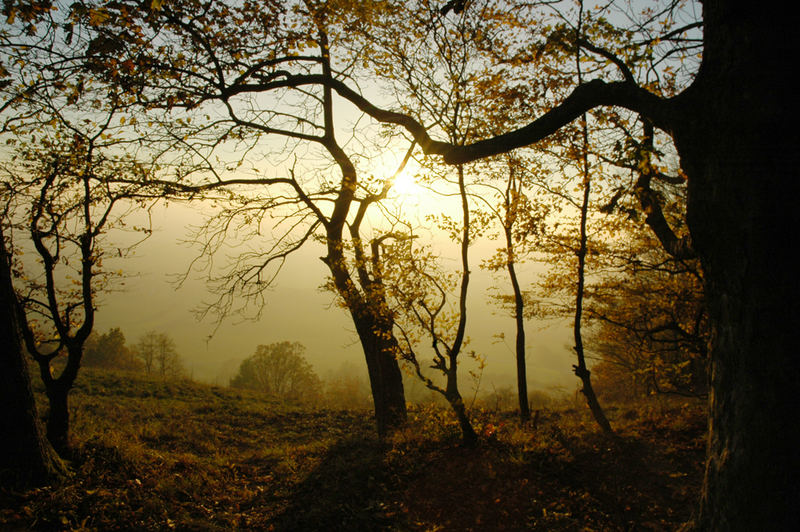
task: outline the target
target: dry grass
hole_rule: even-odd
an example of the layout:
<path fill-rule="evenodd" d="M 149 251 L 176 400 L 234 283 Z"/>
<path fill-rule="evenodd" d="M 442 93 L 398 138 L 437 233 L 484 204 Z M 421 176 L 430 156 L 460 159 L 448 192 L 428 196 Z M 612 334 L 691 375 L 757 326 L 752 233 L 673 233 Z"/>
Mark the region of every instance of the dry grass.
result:
<path fill-rule="evenodd" d="M 475 450 L 459 446 L 457 426 L 448 413 L 437 407 L 413 408 L 408 428 L 383 442 L 376 439 L 368 411 L 302 411 L 271 403 L 254 394 L 184 382 L 165 383 L 112 374 L 86 372 L 74 394 L 74 475 L 59 484 L 21 493 L 0 489 L 0 529 L 47 530 L 525 530 L 673 530 L 690 517 L 701 479 L 704 429 L 703 405 L 682 401 L 653 402 L 609 410 L 617 432 L 615 439 L 598 435 L 584 408 L 542 411 L 537 427 L 521 426 L 512 415 L 478 410 L 473 415 L 483 440 Z"/>

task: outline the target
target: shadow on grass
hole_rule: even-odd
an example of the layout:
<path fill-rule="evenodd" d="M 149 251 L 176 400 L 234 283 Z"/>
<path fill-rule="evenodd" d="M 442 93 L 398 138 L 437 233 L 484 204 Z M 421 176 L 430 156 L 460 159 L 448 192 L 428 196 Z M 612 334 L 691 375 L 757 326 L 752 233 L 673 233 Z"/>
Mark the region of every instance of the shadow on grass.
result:
<path fill-rule="evenodd" d="M 388 487 L 389 475 L 385 463 L 385 446 L 377 440 L 355 437 L 341 440 L 330 448 L 320 463 L 293 492 L 288 506 L 273 522 L 275 530 L 288 531 L 345 531 L 397 530 L 404 528 L 398 526 L 395 509 L 392 504 L 387 502 L 392 500 Z"/>
<path fill-rule="evenodd" d="M 687 435 L 650 433 L 645 437 L 606 438 L 601 435 L 565 436 L 560 433 L 545 447 L 525 452 L 512 444 L 483 442 L 476 450 L 453 445 L 406 449 L 398 463 L 397 449 L 386 448 L 375 440 L 356 438 L 342 439 L 328 450 L 318 466 L 293 490 L 283 512 L 270 522 L 280 531 L 325 531 L 420 530 L 498 531 L 535 530 L 550 531 L 592 530 L 673 530 L 689 519 L 699 485 L 702 450 L 697 446 L 694 431 Z M 685 449 L 674 449 L 659 444 L 660 435 L 673 444 L 682 443 Z"/>

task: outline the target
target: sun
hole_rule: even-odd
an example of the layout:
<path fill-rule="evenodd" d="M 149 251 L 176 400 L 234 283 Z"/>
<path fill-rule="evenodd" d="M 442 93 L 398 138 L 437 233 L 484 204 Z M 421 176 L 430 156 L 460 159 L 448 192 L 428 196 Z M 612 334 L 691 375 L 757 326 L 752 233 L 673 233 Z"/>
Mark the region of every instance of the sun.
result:
<path fill-rule="evenodd" d="M 408 199 L 417 197 L 420 192 L 420 188 L 416 183 L 411 173 L 406 172 L 402 172 L 397 176 L 395 177 L 391 189 L 392 194 L 402 199 Z"/>

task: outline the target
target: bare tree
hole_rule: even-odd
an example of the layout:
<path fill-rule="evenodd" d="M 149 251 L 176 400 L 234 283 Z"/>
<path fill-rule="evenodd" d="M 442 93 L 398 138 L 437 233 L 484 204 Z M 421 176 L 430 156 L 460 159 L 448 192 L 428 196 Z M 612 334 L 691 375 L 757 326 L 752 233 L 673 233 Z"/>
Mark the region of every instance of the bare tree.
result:
<path fill-rule="evenodd" d="M 12 118 L 14 133 L 9 142 L 17 145 L 17 150 L 1 169 L 7 192 L 7 241 L 13 244 L 13 268 L 21 273 L 14 278 L 16 311 L 26 348 L 38 365 L 50 406 L 47 419 L 47 435 L 56 450 L 62 455 L 68 452 L 69 409 L 67 399 L 80 367 L 84 345 L 94 326 L 97 292 L 107 289 L 109 280 L 119 274 L 102 268 L 104 237 L 125 212 L 126 201 L 135 195 L 135 185 L 109 185 L 108 176 L 133 175 L 142 169 L 124 156 L 122 147 L 111 133 L 111 120 L 119 115 L 120 109 L 111 107 L 105 116 L 105 122 L 90 124 L 88 132 L 75 124 L 54 95 L 31 93 L 16 106 L 21 113 Z M 37 261 L 23 260 L 20 253 L 23 249 L 34 252 Z M 108 155 L 112 148 L 122 150 L 123 155 Z M 26 121 L 25 108 L 31 113 Z"/>
<path fill-rule="evenodd" d="M 89 59 L 90 67 L 117 83 L 149 113 L 138 122 L 165 126 L 160 131 L 149 128 L 151 146 L 161 146 L 163 154 L 173 154 L 174 175 L 163 174 L 148 182 L 161 194 L 196 199 L 208 198 L 220 200 L 221 212 L 198 235 L 204 258 L 218 253 L 231 233 L 249 233 L 250 244 L 263 243 L 257 250 L 240 254 L 224 272 L 209 271 L 218 299 L 205 310 L 220 319 L 238 310 L 241 301 L 263 305 L 263 295 L 291 253 L 318 240 L 327 252 L 322 259 L 330 273 L 330 286 L 351 316 L 365 354 L 374 401 L 378 431 L 382 434 L 406 422 L 406 409 L 401 374 L 396 357 L 397 341 L 380 276 L 371 267 L 368 229 L 364 227 L 368 209 L 376 209 L 392 188 L 392 175 L 371 178 L 367 153 L 349 153 L 340 137 L 339 109 L 328 81 L 349 79 L 353 66 L 351 57 L 339 62 L 334 52 L 348 24 L 359 24 L 359 13 L 337 11 L 336 7 L 309 1 L 287 6 L 276 1 L 268 6 L 249 4 L 234 6 L 212 3 L 202 7 L 192 2 L 174 2 L 169 9 L 142 12 L 134 2 L 102 6 L 110 16 L 99 23 L 86 12 L 89 47 L 96 51 Z M 280 177 L 263 177 L 263 165 L 274 165 Z M 379 238 L 384 229 L 373 227 L 372 232 Z M 228 149 L 237 153 L 233 160 L 225 154 Z M 136 65 L 133 69 L 118 68 L 123 64 Z"/>

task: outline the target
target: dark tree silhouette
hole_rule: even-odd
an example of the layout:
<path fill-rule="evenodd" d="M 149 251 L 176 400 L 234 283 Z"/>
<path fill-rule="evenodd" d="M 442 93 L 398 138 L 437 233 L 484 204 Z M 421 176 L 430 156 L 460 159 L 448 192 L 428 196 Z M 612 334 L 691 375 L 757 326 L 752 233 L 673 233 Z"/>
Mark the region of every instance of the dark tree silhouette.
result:
<path fill-rule="evenodd" d="M 98 22 L 92 7 L 74 9 L 86 24 L 89 55 L 86 66 L 123 88 L 144 111 L 163 110 L 164 131 L 150 131 L 150 141 L 161 146 L 165 153 L 180 153 L 178 163 L 185 163 L 173 179 L 153 180 L 149 183 L 166 196 L 181 195 L 198 199 L 223 191 L 232 200 L 221 215 L 209 223 L 198 238 L 205 253 L 213 254 L 233 226 L 252 231 L 251 240 L 263 242 L 262 250 L 242 254 L 225 273 L 212 272 L 218 299 L 206 310 L 220 319 L 231 314 L 234 300 L 258 304 L 290 254 L 317 241 L 325 246 L 323 261 L 330 272 L 329 287 L 350 314 L 366 360 L 375 409 L 377 430 L 382 435 L 406 423 L 407 413 L 401 373 L 396 356 L 397 344 L 381 278 L 372 267 L 366 218 L 369 208 L 384 200 L 392 185 L 391 176 L 368 177 L 358 163 L 366 154 L 353 153 L 341 138 L 341 113 L 330 83 L 350 78 L 353 65 L 333 60 L 340 38 L 348 24 L 358 24 L 357 14 L 338 12 L 335 7 L 315 2 L 228 5 L 214 2 L 202 7 L 193 1 L 177 1 L 162 9 L 140 10 L 136 1 L 103 5 L 104 14 L 114 14 Z M 284 177 L 267 178 L 242 171 L 230 175 L 247 161 L 252 152 L 260 153 L 271 165 L 286 166 Z M 306 169 L 286 162 L 298 153 L 309 154 L 318 164 Z M 266 239 L 260 221 L 272 218 L 283 220 L 268 229 L 276 238 Z M 232 146 L 237 158 L 230 168 L 217 160 Z M 248 193 L 236 195 L 248 186 Z"/>
<path fill-rule="evenodd" d="M 41 429 L 28 372 L 28 363 L 21 342 L 14 290 L 12 282 L 11 256 L 7 249 L 3 229 L 0 225 L 0 346 L 0 400 L 4 406 L 0 411 L 0 431 L 3 435 L 3 450 L 0 454 L 0 481 L 7 485 L 41 484 L 64 474 L 66 470 L 64 464 L 55 452 Z"/>

